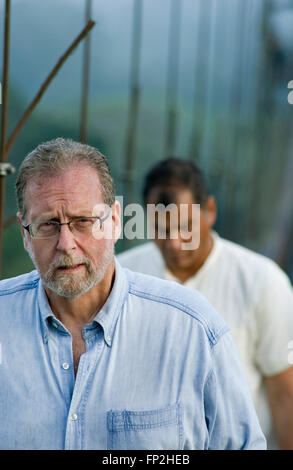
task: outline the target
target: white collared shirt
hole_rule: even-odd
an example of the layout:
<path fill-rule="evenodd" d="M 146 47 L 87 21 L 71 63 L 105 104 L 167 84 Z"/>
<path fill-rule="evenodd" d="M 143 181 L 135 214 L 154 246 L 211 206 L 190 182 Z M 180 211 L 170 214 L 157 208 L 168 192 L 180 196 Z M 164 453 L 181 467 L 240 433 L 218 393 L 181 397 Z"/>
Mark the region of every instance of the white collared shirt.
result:
<path fill-rule="evenodd" d="M 262 428 L 267 438 L 269 449 L 277 447 L 272 425 L 272 421 L 264 384 L 263 376 L 273 376 L 285 370 L 291 365 L 288 361 L 290 351 L 288 347 L 293 338 L 293 290 L 289 279 L 283 271 L 270 259 L 222 238 L 213 231 L 214 246 L 203 266 L 191 277 L 182 284 L 189 288 L 198 290 L 208 299 L 229 325 L 240 354 Z M 154 243 L 150 242 L 118 255 L 119 262 L 125 267 L 144 273 L 179 282 L 166 268 L 160 252 Z"/>

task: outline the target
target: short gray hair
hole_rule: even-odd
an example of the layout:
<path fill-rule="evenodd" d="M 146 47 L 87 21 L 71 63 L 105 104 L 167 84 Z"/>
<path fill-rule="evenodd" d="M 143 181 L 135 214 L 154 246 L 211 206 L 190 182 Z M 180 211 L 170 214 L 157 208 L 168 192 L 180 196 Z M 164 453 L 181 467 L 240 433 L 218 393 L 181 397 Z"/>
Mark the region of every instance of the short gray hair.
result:
<path fill-rule="evenodd" d="M 73 141 L 72 139 L 57 138 L 41 144 L 26 156 L 19 169 L 15 187 L 16 187 L 16 193 L 18 209 L 23 219 L 26 213 L 25 198 L 26 187 L 30 179 L 34 177 L 53 176 L 59 172 L 68 169 L 74 164 L 84 164 L 93 168 L 98 174 L 101 182 L 103 199 L 105 204 L 112 206 L 115 200 L 115 191 L 113 179 L 112 179 L 106 157 L 95 148 L 88 145 Z"/>

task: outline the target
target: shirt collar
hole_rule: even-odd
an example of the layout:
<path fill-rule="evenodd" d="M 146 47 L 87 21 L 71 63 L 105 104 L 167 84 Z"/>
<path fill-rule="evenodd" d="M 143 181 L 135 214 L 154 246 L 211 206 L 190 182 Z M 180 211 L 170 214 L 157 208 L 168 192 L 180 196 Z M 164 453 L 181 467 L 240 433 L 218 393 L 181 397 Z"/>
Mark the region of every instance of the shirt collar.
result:
<path fill-rule="evenodd" d="M 123 269 L 119 263 L 115 257 L 115 275 L 113 287 L 107 300 L 93 320 L 102 326 L 104 333 L 104 338 L 108 346 L 112 346 L 115 328 L 118 318 L 123 306 L 126 296 L 128 292 L 128 282 L 125 274 Z"/>
<path fill-rule="evenodd" d="M 95 317 L 92 323 L 96 322 L 102 327 L 104 335 L 104 339 L 108 346 L 112 346 L 115 328 L 118 318 L 124 304 L 125 299 L 128 292 L 128 282 L 124 270 L 119 263 L 115 257 L 115 276 L 113 285 L 109 296 L 104 304 Z M 40 314 L 43 322 L 44 332 L 43 336 L 44 342 L 47 342 L 49 333 L 48 328 L 48 323 L 49 319 L 56 323 L 64 332 L 68 333 L 66 329 L 56 318 L 51 309 L 43 284 L 42 284 L 41 279 L 38 286 L 38 301 Z"/>

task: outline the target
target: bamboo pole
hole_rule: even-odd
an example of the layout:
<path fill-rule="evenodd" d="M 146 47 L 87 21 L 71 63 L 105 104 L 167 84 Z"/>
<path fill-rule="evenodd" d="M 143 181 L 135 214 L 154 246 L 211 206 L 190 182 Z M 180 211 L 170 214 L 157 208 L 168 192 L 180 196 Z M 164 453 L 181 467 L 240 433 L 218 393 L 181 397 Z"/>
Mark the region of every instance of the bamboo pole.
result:
<path fill-rule="evenodd" d="M 211 5 L 209 0 L 199 0 L 197 13 L 198 15 L 198 25 L 195 49 L 194 80 L 193 114 L 190 141 L 189 154 L 190 158 L 200 161 L 201 159 L 200 151 L 202 147 L 203 134 L 203 130 L 205 119 L 205 109 L 204 105 L 206 98 L 207 89 L 206 85 L 208 78 L 208 59 L 210 54 L 211 44 L 211 16 L 209 13 Z M 207 6 L 207 1 L 209 2 Z"/>
<path fill-rule="evenodd" d="M 232 66 L 231 83 L 229 98 L 230 104 L 230 112 L 229 129 L 230 139 L 228 152 L 228 156 L 226 162 L 226 174 L 224 179 L 226 189 L 224 221 L 224 235 L 228 237 L 234 237 L 239 227 L 232 223 L 236 215 L 237 207 L 236 201 L 239 188 L 239 157 L 241 133 L 241 97 L 244 83 L 242 79 L 244 74 L 242 68 L 245 43 L 244 39 L 245 23 L 245 11 L 247 7 L 247 2 L 238 2 L 235 6 L 235 25 L 233 43 L 234 41 L 234 50 Z"/>
<path fill-rule="evenodd" d="M 175 149 L 177 133 L 178 107 L 177 99 L 179 75 L 179 62 L 180 40 L 181 5 L 181 0 L 171 0 L 169 33 L 168 50 L 167 82 L 167 99 L 166 97 L 167 104 L 166 133 L 164 153 L 164 157 L 168 157 L 174 153 Z"/>
<path fill-rule="evenodd" d="M 140 97 L 139 72 L 140 64 L 141 43 L 142 29 L 142 0 L 134 0 L 132 36 L 132 48 L 131 53 L 130 76 L 131 83 L 130 88 L 130 99 L 128 119 L 124 152 L 124 166 L 123 175 L 124 193 L 126 204 L 134 202 L 134 179 L 135 157 L 135 145 Z M 129 240 L 124 237 L 123 242 L 124 249 L 128 248 L 130 244 Z"/>
<path fill-rule="evenodd" d="M 291 141 L 288 148 L 288 159 L 281 186 L 281 193 L 279 198 L 278 209 L 268 240 L 266 253 L 271 257 L 285 270 L 292 245 L 293 225 L 292 191 L 293 158 L 293 139 L 291 136 Z"/>
<path fill-rule="evenodd" d="M 6 0 L 5 32 L 4 49 L 4 64 L 3 95 L 2 119 L 1 130 L 1 163 L 5 163 L 13 144 L 22 128 L 36 106 L 39 102 L 51 82 L 69 56 L 82 40 L 94 26 L 96 23 L 90 20 L 80 33 L 60 58 L 40 88 L 38 92 L 24 113 L 6 143 L 7 110 L 8 74 L 9 49 L 10 0 Z M 0 175 L 0 248 L 1 252 L 0 261 L 0 277 L 2 272 L 2 258 L 3 232 L 4 226 L 3 221 L 4 217 L 5 185 L 4 177 Z M 12 218 L 8 219 L 10 225 Z M 5 227 L 8 227 L 7 223 L 5 223 Z"/>
<path fill-rule="evenodd" d="M 88 115 L 88 95 L 89 85 L 90 63 L 90 37 L 89 35 L 85 38 L 84 47 L 83 62 L 82 85 L 81 107 L 80 124 L 80 140 L 83 144 L 87 142 Z M 85 9 L 85 21 L 87 24 L 91 17 L 92 4 L 92 0 L 86 0 Z"/>
<path fill-rule="evenodd" d="M 214 138 L 213 131 L 214 133 L 213 124 L 215 116 L 215 100 L 214 100 L 217 87 L 215 77 L 217 76 L 216 61 L 216 55 L 218 42 L 217 41 L 217 36 L 218 30 L 221 26 L 218 20 L 219 11 L 222 8 L 216 0 L 212 0 L 209 6 L 209 48 L 207 56 L 207 74 L 205 87 L 204 120 L 202 127 L 201 145 L 199 151 L 200 156 L 207 174 L 213 170 L 209 168 L 210 160 L 214 161 L 214 156 L 212 152 L 212 147 Z"/>
<path fill-rule="evenodd" d="M 7 122 L 8 100 L 8 85 L 9 57 L 10 35 L 10 16 L 11 4 L 10 0 L 6 0 L 5 5 L 5 16 L 4 39 L 4 50 L 3 73 L 3 81 L 2 79 L 3 87 L 2 107 L 1 132 L 1 161 L 4 161 L 3 157 L 5 150 L 5 146 L 7 130 Z"/>
<path fill-rule="evenodd" d="M 130 97 L 130 102 L 125 147 L 125 166 L 124 173 L 125 193 L 126 203 L 133 202 L 134 195 L 133 184 L 133 175 L 135 163 L 134 151 L 137 126 L 139 103 L 140 96 L 139 75 L 141 45 L 142 25 L 142 0 L 134 0 L 133 26 L 132 37 L 131 68 L 130 69 L 131 82 Z"/>
<path fill-rule="evenodd" d="M 5 16 L 4 39 L 3 85 L 3 99 L 2 103 L 1 124 L 1 153 L 0 157 L 1 163 L 5 163 L 5 151 L 7 128 L 8 100 L 9 67 L 9 57 L 10 35 L 10 18 L 11 4 L 10 0 L 6 0 L 5 5 Z M 3 237 L 3 231 L 2 226 L 4 217 L 5 205 L 5 173 L 0 178 L 0 247 L 2 252 Z M 0 276 L 1 278 L 2 266 L 2 253 L 0 255 Z"/>
<path fill-rule="evenodd" d="M 5 149 L 4 156 L 6 158 L 17 136 L 21 130 L 23 126 L 42 97 L 49 85 L 60 69 L 63 64 L 78 45 L 84 37 L 85 37 L 95 24 L 95 22 L 90 20 L 85 27 L 60 58 L 40 88 L 34 99 L 33 99 L 15 128 L 7 142 Z"/>
<path fill-rule="evenodd" d="M 250 231 L 249 235 L 250 239 L 254 241 L 256 247 L 259 242 L 259 228 L 262 224 L 262 215 L 263 201 L 262 196 L 264 180 L 264 170 L 267 164 L 267 155 L 269 150 L 268 143 L 268 121 L 271 111 L 270 106 L 271 88 L 270 77 L 268 77 L 268 63 L 267 50 L 268 28 L 272 10 L 272 3 L 268 1 L 261 3 L 259 10 L 260 14 L 259 35 L 260 46 L 259 51 L 257 75 L 255 123 L 254 128 L 254 164 L 252 170 L 251 181 L 250 185 L 251 189 L 250 196 L 249 219 L 248 220 Z"/>

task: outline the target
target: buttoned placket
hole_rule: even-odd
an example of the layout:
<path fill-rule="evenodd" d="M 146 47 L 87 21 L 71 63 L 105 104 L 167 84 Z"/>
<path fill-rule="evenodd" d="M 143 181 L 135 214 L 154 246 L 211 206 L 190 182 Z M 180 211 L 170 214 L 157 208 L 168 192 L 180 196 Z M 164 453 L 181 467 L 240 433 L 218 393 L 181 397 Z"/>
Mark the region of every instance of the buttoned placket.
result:
<path fill-rule="evenodd" d="M 73 389 L 73 392 L 68 413 L 65 440 L 65 449 L 69 450 L 74 449 L 83 449 L 85 445 L 85 414 L 87 402 L 87 394 L 94 376 L 94 371 L 99 360 L 105 343 L 103 331 L 100 327 L 96 327 L 94 330 L 83 327 L 83 336 L 85 341 L 86 349 L 85 353 L 80 358 L 79 364 Z"/>
<path fill-rule="evenodd" d="M 109 308 L 99 312 L 98 317 L 91 325 L 86 325 L 83 329 L 83 335 L 85 340 L 86 350 L 80 359 L 76 378 L 74 374 L 72 344 L 72 337 L 69 331 L 53 316 L 41 285 L 39 291 L 40 312 L 43 318 L 43 341 L 48 350 L 49 360 L 53 368 L 53 372 L 58 382 L 58 386 L 64 402 L 64 410 L 66 414 L 64 449 L 87 449 L 88 441 L 85 434 L 86 430 L 85 421 L 88 408 L 88 400 L 97 365 L 104 351 L 111 349 L 115 327 L 123 303 L 122 300 L 128 291 L 128 285 L 122 274 L 117 288 L 115 300 Z M 46 325 L 50 319 L 50 326 Z"/>
<path fill-rule="evenodd" d="M 67 412 L 67 420 L 65 436 L 65 449 L 82 449 L 84 445 L 84 415 L 86 404 L 86 391 L 90 387 L 90 383 L 93 378 L 93 371 L 100 356 L 104 345 L 108 346 L 105 340 L 103 329 L 100 325 L 94 324 L 91 326 L 88 325 L 83 328 L 83 336 L 85 340 L 86 351 L 80 358 L 77 374 L 74 376 L 72 345 L 72 337 L 70 333 L 57 319 L 49 319 L 50 326 L 45 331 L 43 337 L 45 344 L 47 344 L 49 354 L 51 358 L 51 362 L 54 366 L 62 395 L 65 401 Z"/>
<path fill-rule="evenodd" d="M 55 369 L 55 374 L 60 386 L 61 392 L 67 408 L 69 408 L 73 393 L 75 380 L 74 375 L 72 345 L 72 339 L 71 335 L 61 323 L 54 318 L 49 320 L 48 331 L 47 335 L 48 339 L 47 343 L 49 354 L 51 358 L 51 362 Z"/>

